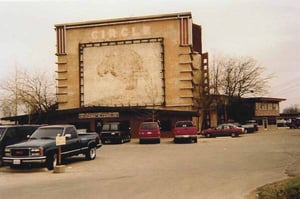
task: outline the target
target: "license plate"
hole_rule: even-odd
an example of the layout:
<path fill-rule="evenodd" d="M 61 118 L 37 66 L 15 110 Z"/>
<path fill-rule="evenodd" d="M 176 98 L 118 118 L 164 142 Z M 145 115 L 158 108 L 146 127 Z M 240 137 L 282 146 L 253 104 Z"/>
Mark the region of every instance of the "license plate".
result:
<path fill-rule="evenodd" d="M 13 160 L 13 164 L 16 165 L 17 165 L 21 164 L 21 160 Z"/>
<path fill-rule="evenodd" d="M 147 132 L 148 135 L 152 134 L 152 132 Z"/>

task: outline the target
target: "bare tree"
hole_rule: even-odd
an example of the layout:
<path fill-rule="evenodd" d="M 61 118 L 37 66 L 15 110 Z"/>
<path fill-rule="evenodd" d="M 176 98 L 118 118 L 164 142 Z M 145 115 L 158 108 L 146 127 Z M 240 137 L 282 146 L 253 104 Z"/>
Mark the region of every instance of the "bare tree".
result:
<path fill-rule="evenodd" d="M 20 113 L 32 114 L 46 112 L 54 105 L 56 101 L 55 90 L 55 77 L 49 77 L 48 73 L 44 72 L 28 73 L 26 71 L 22 71 L 18 70 L 15 75 L 7 78 L 1 83 L 0 89 L 1 89 L 5 95 L 1 96 L 0 105 L 2 109 L 4 116 L 10 116 L 14 113 L 13 115 L 17 115 Z M 9 104 L 12 106 L 9 109 Z"/>
<path fill-rule="evenodd" d="M 0 100 L 0 106 L 2 114 L 0 115 L 3 116 L 10 117 L 16 115 L 16 112 L 15 107 L 16 107 L 14 103 L 15 103 L 14 100 L 10 100 L 13 98 L 10 98 L 5 95 L 6 97 L 1 96 L 3 97 Z"/>
<path fill-rule="evenodd" d="M 210 93 L 215 95 L 219 95 L 220 94 L 219 89 L 219 85 L 220 71 L 221 67 L 219 67 L 219 59 L 216 59 L 213 55 L 212 63 L 210 65 L 210 78 L 209 76 L 210 82 L 210 87 L 211 91 Z"/>
<path fill-rule="evenodd" d="M 265 68 L 259 65 L 256 60 L 250 57 L 241 57 L 237 58 L 233 57 L 215 56 L 211 64 L 211 78 L 211 92 L 214 94 L 221 94 L 226 95 L 229 97 L 241 97 L 251 93 L 256 94 L 261 94 L 267 92 L 268 84 L 267 86 L 268 80 L 272 79 L 272 74 L 264 78 L 263 75 Z"/>
<path fill-rule="evenodd" d="M 299 114 L 300 113 L 300 109 L 298 105 L 292 105 L 288 107 L 283 110 L 283 113 L 288 114 Z"/>

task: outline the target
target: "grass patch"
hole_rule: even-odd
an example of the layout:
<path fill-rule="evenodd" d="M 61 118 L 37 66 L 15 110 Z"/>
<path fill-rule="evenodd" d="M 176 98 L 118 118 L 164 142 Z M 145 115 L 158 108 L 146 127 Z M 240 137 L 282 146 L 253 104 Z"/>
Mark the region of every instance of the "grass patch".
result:
<path fill-rule="evenodd" d="M 257 189 L 257 198 L 260 199 L 300 199 L 300 178 L 298 177 L 296 178 L 292 178 L 278 182 L 266 185 Z"/>

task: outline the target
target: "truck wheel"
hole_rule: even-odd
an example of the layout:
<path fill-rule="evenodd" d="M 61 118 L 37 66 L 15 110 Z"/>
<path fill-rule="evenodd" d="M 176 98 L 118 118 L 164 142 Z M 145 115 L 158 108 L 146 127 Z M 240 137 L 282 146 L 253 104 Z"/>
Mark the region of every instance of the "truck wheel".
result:
<path fill-rule="evenodd" d="M 53 153 L 53 154 L 48 155 L 46 161 L 46 166 L 48 170 L 52 170 L 56 167 L 57 163 L 57 153 Z"/>
<path fill-rule="evenodd" d="M 87 160 L 92 160 L 96 158 L 96 147 L 89 147 L 88 151 L 86 152 L 85 156 Z"/>
<path fill-rule="evenodd" d="M 131 142 L 131 135 L 129 135 L 128 138 L 128 142 Z"/>

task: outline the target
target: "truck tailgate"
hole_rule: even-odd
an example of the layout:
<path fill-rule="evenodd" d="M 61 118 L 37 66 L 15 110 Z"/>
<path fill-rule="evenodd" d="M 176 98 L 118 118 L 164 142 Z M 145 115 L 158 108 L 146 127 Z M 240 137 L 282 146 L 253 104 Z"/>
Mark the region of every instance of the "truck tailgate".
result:
<path fill-rule="evenodd" d="M 197 135 L 197 129 L 194 127 L 183 127 L 181 128 L 175 128 L 174 131 L 174 135 Z"/>

